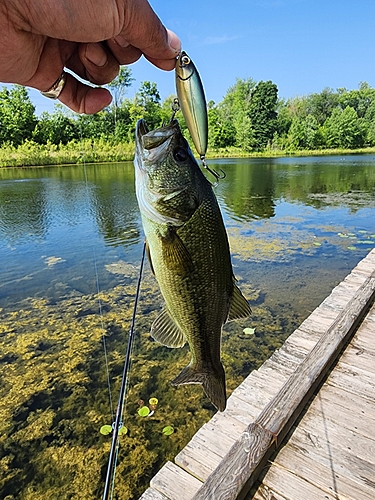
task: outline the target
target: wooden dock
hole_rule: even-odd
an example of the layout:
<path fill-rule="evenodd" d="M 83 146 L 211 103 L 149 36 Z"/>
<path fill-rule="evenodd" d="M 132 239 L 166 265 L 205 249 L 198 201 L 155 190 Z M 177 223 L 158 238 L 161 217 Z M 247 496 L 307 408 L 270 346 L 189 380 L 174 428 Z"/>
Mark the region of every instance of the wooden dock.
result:
<path fill-rule="evenodd" d="M 175 458 L 175 463 L 169 462 L 156 474 L 140 500 L 316 500 L 371 500 L 375 497 L 375 248 L 356 267 L 286 341 L 259 370 L 252 372 L 230 396 L 225 412 L 217 414 L 195 434 L 189 443 Z"/>

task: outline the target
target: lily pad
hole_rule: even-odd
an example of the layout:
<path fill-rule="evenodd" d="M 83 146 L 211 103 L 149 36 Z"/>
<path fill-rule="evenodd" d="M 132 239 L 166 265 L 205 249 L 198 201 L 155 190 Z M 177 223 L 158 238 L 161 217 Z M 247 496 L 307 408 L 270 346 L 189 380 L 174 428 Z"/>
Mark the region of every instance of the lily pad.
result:
<path fill-rule="evenodd" d="M 174 433 L 174 427 L 172 426 L 168 426 L 164 427 L 162 431 L 164 435 L 168 436 Z"/>
<path fill-rule="evenodd" d="M 100 433 L 103 435 L 107 435 L 111 433 L 112 431 L 112 426 L 107 424 L 108 425 L 103 425 L 100 429 Z"/>
<path fill-rule="evenodd" d="M 366 230 L 358 230 L 358 233 L 365 234 L 369 231 Z"/>
<path fill-rule="evenodd" d="M 343 233 L 338 233 L 338 236 L 344 238 L 348 238 L 348 235 Z"/>
<path fill-rule="evenodd" d="M 153 397 L 149 399 L 149 404 L 153 406 L 156 406 L 158 403 L 158 399 L 154 397 Z"/>
<path fill-rule="evenodd" d="M 354 251 L 358 249 L 354 246 L 348 246 L 348 248 L 347 246 L 348 250 Z"/>
<path fill-rule="evenodd" d="M 150 409 L 146 406 L 142 406 L 144 407 L 139 408 L 138 413 L 140 416 L 145 417 L 149 415 L 150 411 Z"/>
<path fill-rule="evenodd" d="M 322 243 L 318 242 L 314 242 L 313 244 L 318 247 L 322 245 Z"/>
<path fill-rule="evenodd" d="M 244 334 L 249 335 L 254 335 L 255 331 L 255 328 L 244 328 L 243 331 Z"/>
<path fill-rule="evenodd" d="M 128 431 L 127 427 L 124 426 L 120 428 L 118 432 L 118 435 L 126 435 Z"/>
<path fill-rule="evenodd" d="M 373 241 L 369 240 L 357 240 L 356 243 L 359 244 L 373 244 Z"/>

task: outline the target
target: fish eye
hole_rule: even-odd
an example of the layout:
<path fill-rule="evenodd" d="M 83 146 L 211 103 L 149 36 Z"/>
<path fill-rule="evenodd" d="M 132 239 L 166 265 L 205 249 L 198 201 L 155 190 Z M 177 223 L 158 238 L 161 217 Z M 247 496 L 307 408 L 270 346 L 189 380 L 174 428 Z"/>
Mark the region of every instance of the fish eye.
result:
<path fill-rule="evenodd" d="M 176 161 L 181 162 L 185 161 L 188 157 L 188 154 L 186 150 L 182 148 L 176 148 L 173 153 L 173 156 Z"/>
<path fill-rule="evenodd" d="M 181 59 L 181 61 L 183 65 L 187 65 L 190 64 L 191 60 L 190 59 L 187 55 L 184 55 Z"/>

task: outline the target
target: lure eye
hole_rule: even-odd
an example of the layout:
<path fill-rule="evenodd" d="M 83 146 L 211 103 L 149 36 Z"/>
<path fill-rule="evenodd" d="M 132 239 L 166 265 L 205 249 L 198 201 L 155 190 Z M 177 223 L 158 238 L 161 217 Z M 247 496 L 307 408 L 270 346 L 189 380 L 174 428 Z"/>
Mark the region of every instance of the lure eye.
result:
<path fill-rule="evenodd" d="M 183 162 L 184 161 L 188 158 L 188 154 L 186 150 L 182 148 L 178 148 L 174 150 L 173 155 L 174 159 L 179 162 Z"/>
<path fill-rule="evenodd" d="M 190 59 L 187 55 L 184 55 L 181 59 L 181 61 L 182 65 L 186 65 L 190 64 L 191 60 Z"/>

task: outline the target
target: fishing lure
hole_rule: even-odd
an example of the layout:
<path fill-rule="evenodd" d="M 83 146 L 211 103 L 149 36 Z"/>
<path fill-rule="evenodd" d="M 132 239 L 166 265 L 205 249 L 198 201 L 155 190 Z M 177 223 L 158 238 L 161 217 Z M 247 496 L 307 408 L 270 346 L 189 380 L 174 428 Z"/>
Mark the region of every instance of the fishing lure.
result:
<path fill-rule="evenodd" d="M 177 60 L 175 69 L 176 83 L 176 88 L 179 104 L 196 149 L 199 155 L 204 157 L 207 151 L 208 139 L 208 118 L 206 100 L 202 82 L 197 69 L 190 57 L 183 50 Z"/>
<path fill-rule="evenodd" d="M 216 183 L 220 179 L 225 177 L 225 173 L 220 174 L 213 169 L 209 168 L 205 159 L 208 143 L 208 117 L 206 100 L 203 85 L 198 71 L 192 60 L 183 50 L 177 59 L 175 68 L 176 84 L 176 89 L 178 98 L 178 102 L 196 149 L 202 162 L 203 167 L 209 171 L 216 179 Z M 173 108 L 175 114 L 176 107 Z"/>

